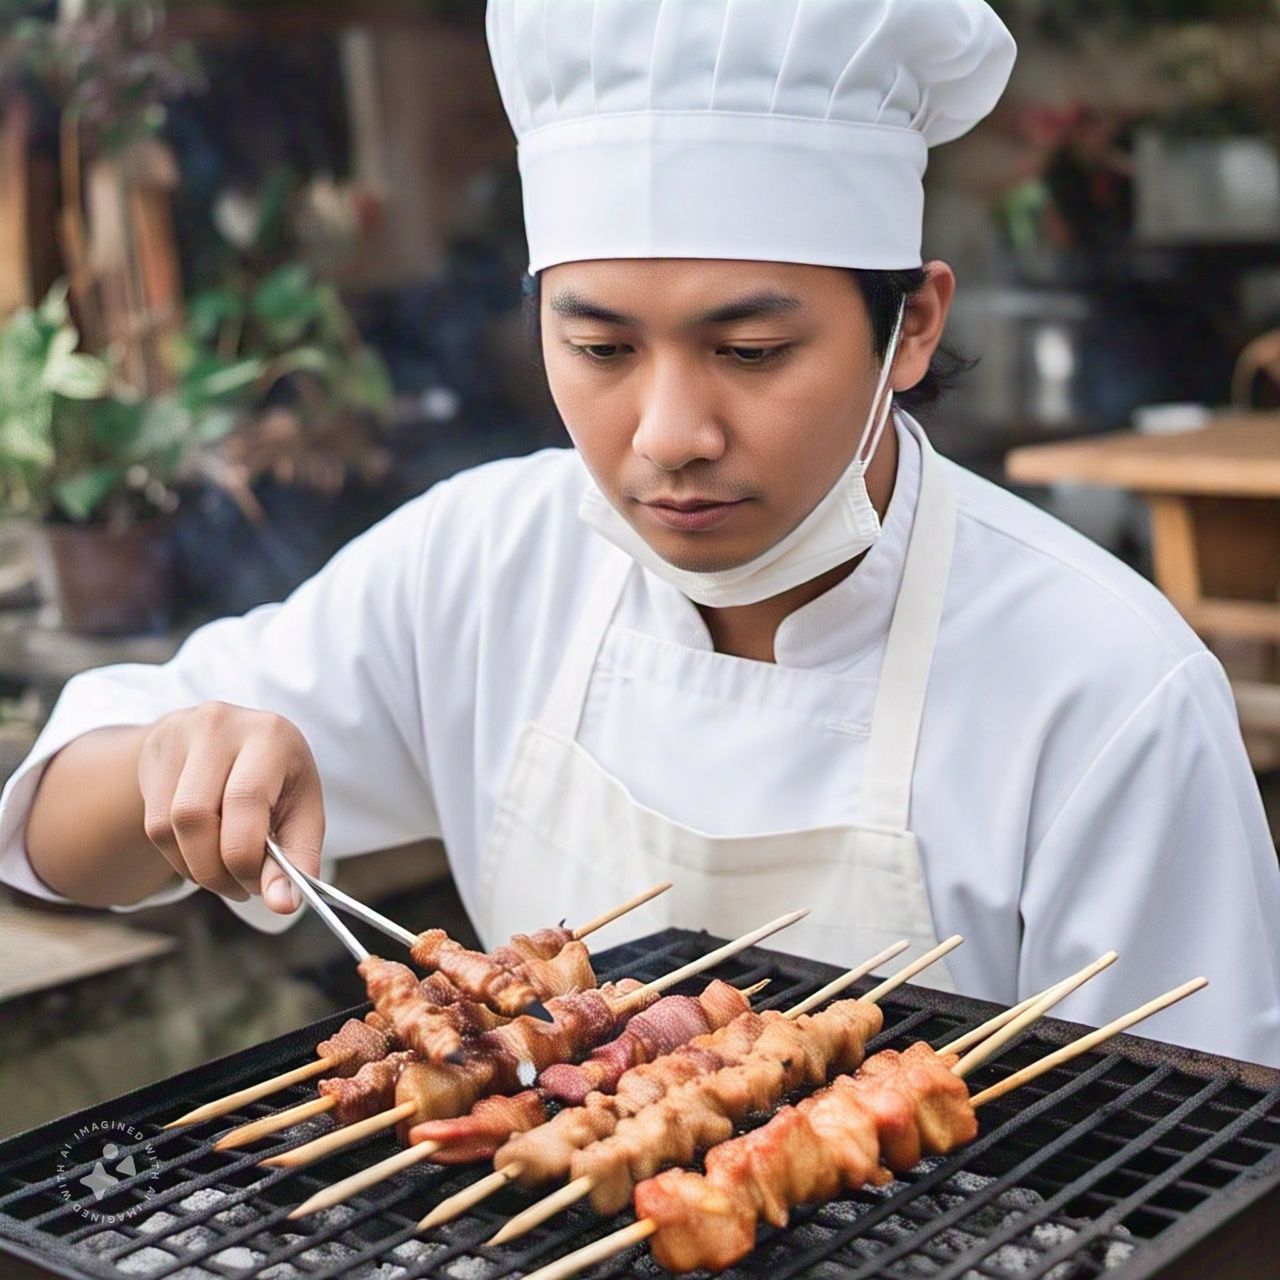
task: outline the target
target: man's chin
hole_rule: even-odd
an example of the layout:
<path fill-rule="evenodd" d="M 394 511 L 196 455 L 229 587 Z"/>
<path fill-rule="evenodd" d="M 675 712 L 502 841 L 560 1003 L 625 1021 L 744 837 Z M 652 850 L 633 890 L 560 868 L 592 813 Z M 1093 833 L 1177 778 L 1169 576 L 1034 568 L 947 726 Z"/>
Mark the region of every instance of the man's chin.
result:
<path fill-rule="evenodd" d="M 736 569 L 750 562 L 759 553 L 735 548 L 690 547 L 687 540 L 678 538 L 664 539 L 660 545 L 656 539 L 646 538 L 647 545 L 664 560 L 683 572 L 700 573 L 720 573 Z"/>

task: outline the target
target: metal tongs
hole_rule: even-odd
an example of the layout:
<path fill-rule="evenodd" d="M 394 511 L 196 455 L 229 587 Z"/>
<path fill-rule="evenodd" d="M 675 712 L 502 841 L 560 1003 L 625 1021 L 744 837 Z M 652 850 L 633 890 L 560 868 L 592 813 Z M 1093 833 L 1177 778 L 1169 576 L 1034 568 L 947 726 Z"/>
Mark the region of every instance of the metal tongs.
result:
<path fill-rule="evenodd" d="M 347 928 L 327 903 L 326 898 L 371 926 L 410 948 L 418 941 L 418 936 L 332 885 L 294 865 L 274 839 L 269 835 L 266 840 L 267 852 L 298 890 L 303 900 L 307 902 L 359 963 L 372 955 Z"/>
<path fill-rule="evenodd" d="M 307 902 L 358 963 L 370 958 L 371 954 L 350 931 L 326 902 L 326 898 L 367 924 L 411 949 L 419 937 L 350 895 L 292 863 L 277 842 L 269 834 L 266 839 L 267 852 L 298 890 L 303 900 Z M 552 1021 L 552 1016 L 540 1001 L 533 1001 L 525 1011 L 542 1021 Z"/>

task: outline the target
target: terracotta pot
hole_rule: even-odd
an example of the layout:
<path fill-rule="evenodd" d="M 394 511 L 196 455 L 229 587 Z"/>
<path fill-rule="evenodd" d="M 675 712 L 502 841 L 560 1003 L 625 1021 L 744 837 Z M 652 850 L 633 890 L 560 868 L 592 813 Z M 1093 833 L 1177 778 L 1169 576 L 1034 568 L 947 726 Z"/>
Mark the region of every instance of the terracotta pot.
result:
<path fill-rule="evenodd" d="M 57 605 L 62 627 L 76 633 L 92 635 L 136 635 L 161 633 L 170 626 L 174 587 L 173 520 L 166 516 L 137 522 L 118 531 L 92 526 L 53 523 L 38 525 L 33 531 L 33 555 L 44 595 Z"/>

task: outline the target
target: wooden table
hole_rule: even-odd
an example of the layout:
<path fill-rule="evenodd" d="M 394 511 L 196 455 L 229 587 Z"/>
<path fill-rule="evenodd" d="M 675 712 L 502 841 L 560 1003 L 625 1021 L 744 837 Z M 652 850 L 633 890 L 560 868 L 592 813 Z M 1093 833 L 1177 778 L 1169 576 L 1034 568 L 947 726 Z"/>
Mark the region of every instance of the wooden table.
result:
<path fill-rule="evenodd" d="M 1020 447 L 1006 457 L 1006 475 L 1013 481 L 1030 484 L 1079 483 L 1127 489 L 1143 496 L 1151 512 L 1155 581 L 1228 667 L 1250 751 L 1256 767 L 1280 766 L 1280 412 L 1221 415 L 1196 431 L 1163 435 L 1126 432 L 1064 443 Z"/>

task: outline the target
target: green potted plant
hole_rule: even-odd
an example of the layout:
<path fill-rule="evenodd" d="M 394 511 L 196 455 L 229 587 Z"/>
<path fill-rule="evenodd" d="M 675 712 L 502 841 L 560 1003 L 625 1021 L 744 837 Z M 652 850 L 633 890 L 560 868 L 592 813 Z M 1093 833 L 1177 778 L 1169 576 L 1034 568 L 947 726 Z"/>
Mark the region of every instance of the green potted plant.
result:
<path fill-rule="evenodd" d="M 58 282 L 37 308 L 18 310 L 0 329 L 0 514 L 27 527 L 45 595 L 56 602 L 65 628 L 90 634 L 137 633 L 160 630 L 168 623 L 172 587 L 171 516 L 178 504 L 178 486 L 186 476 L 200 473 L 200 451 L 218 441 L 240 422 L 239 396 L 262 372 L 257 361 L 227 361 L 190 371 L 173 392 L 145 397 L 131 388 L 108 359 L 78 351 L 79 337 L 69 315 L 66 283 Z"/>

